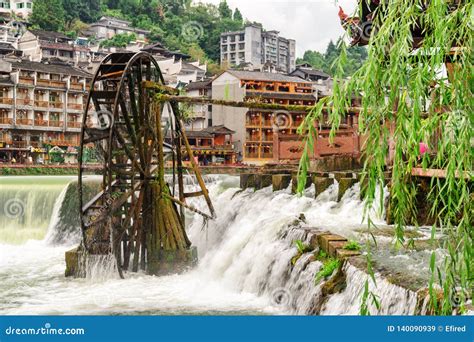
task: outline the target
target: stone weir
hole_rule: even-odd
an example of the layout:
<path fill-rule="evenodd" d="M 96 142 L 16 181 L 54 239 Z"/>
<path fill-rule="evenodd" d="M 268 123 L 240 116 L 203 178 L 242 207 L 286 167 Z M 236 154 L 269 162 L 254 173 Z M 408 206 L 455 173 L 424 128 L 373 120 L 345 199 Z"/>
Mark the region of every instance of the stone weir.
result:
<path fill-rule="evenodd" d="M 293 194 L 297 194 L 298 176 L 297 171 L 281 170 L 262 170 L 258 172 L 241 173 L 240 178 L 240 186 L 242 189 L 253 188 L 256 190 L 271 186 L 274 192 L 286 189 L 291 185 L 291 190 Z M 321 194 L 337 181 L 338 185 L 338 201 L 340 201 L 346 192 L 355 184 L 361 181 L 361 172 L 357 170 L 348 170 L 344 171 L 322 172 L 309 173 L 306 180 L 305 189 L 314 185 L 315 193 L 315 197 Z M 387 173 L 387 178 L 390 176 Z"/>

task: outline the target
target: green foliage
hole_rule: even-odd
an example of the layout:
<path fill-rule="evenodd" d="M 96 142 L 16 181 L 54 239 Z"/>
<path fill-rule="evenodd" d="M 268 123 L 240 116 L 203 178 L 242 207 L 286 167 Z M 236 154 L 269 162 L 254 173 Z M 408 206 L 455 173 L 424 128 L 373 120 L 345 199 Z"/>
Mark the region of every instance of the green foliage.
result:
<path fill-rule="evenodd" d="M 296 240 L 295 243 L 296 249 L 297 247 L 298 252 L 302 254 L 307 252 L 311 250 L 311 247 L 309 245 L 305 244 L 300 240 Z"/>
<path fill-rule="evenodd" d="M 328 45 L 325 53 L 321 53 L 317 51 L 308 50 L 304 53 L 303 58 L 297 58 L 297 64 L 308 63 L 316 69 L 322 70 L 332 76 L 335 72 L 335 68 L 334 63 L 342 53 L 339 40 L 336 46 L 331 40 Z M 347 56 L 348 62 L 344 67 L 344 76 L 349 76 L 359 69 L 363 63 L 367 58 L 367 51 L 365 47 L 354 46 L 347 49 Z"/>
<path fill-rule="evenodd" d="M 327 259 L 323 261 L 323 264 L 321 268 L 316 275 L 315 280 L 316 285 L 318 283 L 322 280 L 327 278 L 331 276 L 335 270 L 341 266 L 341 261 L 337 259 L 333 258 L 327 258 Z"/>
<path fill-rule="evenodd" d="M 114 47 L 120 47 L 124 48 L 125 47 L 132 42 L 136 40 L 136 35 L 132 33 L 133 34 L 118 34 L 109 39 L 105 40 L 100 43 L 100 46 L 105 48 Z"/>
<path fill-rule="evenodd" d="M 65 25 L 65 12 L 63 7 L 62 0 L 33 0 L 33 9 L 32 13 L 30 17 L 30 22 L 33 26 L 49 31 L 59 31 L 63 29 Z"/>
<path fill-rule="evenodd" d="M 344 247 L 345 250 L 356 251 L 357 251 L 361 250 L 361 246 L 357 241 L 351 240 L 349 241 L 348 241 Z"/>
<path fill-rule="evenodd" d="M 416 197 L 419 191 L 412 181 L 411 170 L 419 164 L 446 171 L 446 179 L 433 179 L 428 192 L 434 215 L 437 219 L 435 226 L 443 232 L 446 238 L 439 242 L 446 252 L 436 267 L 431 267 L 433 277 L 430 283 L 433 310 L 439 314 L 452 314 L 455 304 L 451 300 L 456 290 L 470 291 L 474 285 L 473 280 L 474 261 L 472 209 L 473 205 L 469 174 L 472 170 L 474 150 L 472 146 L 473 118 L 472 47 L 473 43 L 472 26 L 473 2 L 463 1 L 456 5 L 451 1 L 443 0 L 424 2 L 424 7 L 411 0 L 393 0 L 387 3 L 382 1 L 380 13 L 374 20 L 375 33 L 370 40 L 368 47 L 368 58 L 349 80 L 343 81 L 349 61 L 347 46 L 343 40 L 339 46 L 340 54 L 334 65 L 335 77 L 333 95 L 320 102 L 306 118 L 300 132 L 307 132 L 305 151 L 300 163 L 300 179 L 303 184 L 309 167 L 308 153 L 313 149 L 316 130 L 313 122 L 321 117 L 325 105 L 331 105 L 328 111 L 333 137 L 355 94 L 363 94 L 360 112 L 358 116 L 359 133 L 368 138 L 363 150 L 364 163 L 366 212 L 373 207 L 377 187 L 382 188 L 384 184 L 384 175 L 390 147 L 393 166 L 391 184 L 392 213 L 396 228 L 395 239 L 398 247 L 402 247 L 405 239 L 405 228 L 416 215 Z M 423 27 L 423 46 L 413 51 L 412 28 Z M 449 77 L 440 73 L 452 47 L 457 47 Z M 429 162 L 426 156 L 420 157 L 419 142 L 427 143 L 432 153 Z M 367 299 L 371 298 L 367 284 L 363 299 L 361 313 L 367 313 Z M 437 285 L 443 288 L 443 296 L 438 301 L 433 290 Z"/>

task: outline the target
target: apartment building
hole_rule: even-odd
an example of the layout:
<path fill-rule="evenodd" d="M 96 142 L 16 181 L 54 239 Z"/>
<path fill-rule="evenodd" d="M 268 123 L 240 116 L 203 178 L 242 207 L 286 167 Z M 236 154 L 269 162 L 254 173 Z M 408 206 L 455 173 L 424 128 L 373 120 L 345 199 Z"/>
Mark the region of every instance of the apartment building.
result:
<path fill-rule="evenodd" d="M 48 159 L 48 151 L 54 147 L 67 153 L 76 154 L 80 141 L 81 116 L 83 112 L 87 86 L 91 79 L 92 75 L 66 64 L 48 64 L 10 58 L 0 59 L 0 159 L 7 160 L 14 158 L 18 162 L 26 162 L 30 156 L 33 162 Z"/>
<path fill-rule="evenodd" d="M 191 116 L 185 123 L 186 129 L 194 131 L 195 130 L 200 130 L 205 129 L 212 126 L 212 104 L 194 104 L 191 108 Z M 186 95 L 191 97 L 212 98 L 212 80 L 207 80 L 203 81 L 198 81 L 190 83 L 185 87 Z"/>
<path fill-rule="evenodd" d="M 131 22 L 124 20 L 116 18 L 104 16 L 100 18 L 97 22 L 90 25 L 89 30 L 94 33 L 96 38 L 100 40 L 103 39 L 109 39 L 118 34 L 134 34 L 137 36 L 137 40 L 144 41 L 147 35 L 151 32 L 146 30 L 131 27 Z"/>
<path fill-rule="evenodd" d="M 0 16 L 7 17 L 11 17 L 13 13 L 17 17 L 24 19 L 27 19 L 32 12 L 33 4 L 33 0 L 0 0 Z"/>
<path fill-rule="evenodd" d="M 274 160 L 274 134 L 281 136 L 296 134 L 296 130 L 305 118 L 306 113 L 295 111 L 278 113 L 271 110 L 259 110 L 213 105 L 212 110 L 212 125 L 223 125 L 236 132 L 234 142 L 237 150 L 245 163 L 254 164 L 263 164 Z M 275 73 L 253 72 L 245 71 L 227 70 L 215 78 L 212 83 L 212 98 L 220 100 L 241 101 L 255 101 L 267 103 L 287 105 L 314 105 L 316 101 L 312 83 L 302 79 Z M 282 124 L 276 121 L 283 120 Z"/>
<path fill-rule="evenodd" d="M 261 26 L 255 25 L 247 25 L 243 31 L 231 32 L 226 32 L 221 34 L 221 64 L 231 66 L 245 66 L 246 69 L 253 70 L 262 70 L 265 65 L 272 65 L 277 72 L 286 73 L 292 72 L 296 66 L 296 44 L 295 40 L 285 38 L 280 36 L 278 31 L 264 31 Z"/>
<path fill-rule="evenodd" d="M 51 60 L 59 60 L 75 66 L 87 67 L 91 61 L 91 53 L 89 47 L 84 44 L 76 43 L 76 40 L 66 36 L 62 33 L 38 30 L 29 30 L 18 40 L 18 49 L 23 51 L 24 55 L 32 61 L 39 62 Z"/>

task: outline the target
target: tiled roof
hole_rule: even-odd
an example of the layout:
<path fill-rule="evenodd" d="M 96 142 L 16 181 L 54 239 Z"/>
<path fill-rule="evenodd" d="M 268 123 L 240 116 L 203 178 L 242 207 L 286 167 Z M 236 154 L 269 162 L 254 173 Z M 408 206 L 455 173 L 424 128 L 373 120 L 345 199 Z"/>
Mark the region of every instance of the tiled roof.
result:
<path fill-rule="evenodd" d="M 228 70 L 225 71 L 240 79 L 245 80 L 271 81 L 280 82 L 289 82 L 306 83 L 310 83 L 300 78 L 277 73 L 257 72 L 249 71 Z"/>
<path fill-rule="evenodd" d="M 57 39 L 66 40 L 72 41 L 73 39 L 61 33 L 57 32 L 40 30 L 30 30 L 30 32 L 31 32 L 40 39 L 43 40 L 47 40 L 49 41 Z"/>
<path fill-rule="evenodd" d="M 206 88 L 211 86 L 212 80 L 207 80 L 205 81 L 198 81 L 189 83 L 186 87 L 186 90 L 196 90 Z"/>
<path fill-rule="evenodd" d="M 64 64 L 48 64 L 23 60 L 22 60 L 20 61 L 11 61 L 12 68 L 17 69 L 35 71 L 46 73 L 69 75 L 83 77 L 92 78 L 92 75 L 86 72 L 68 65 Z"/>

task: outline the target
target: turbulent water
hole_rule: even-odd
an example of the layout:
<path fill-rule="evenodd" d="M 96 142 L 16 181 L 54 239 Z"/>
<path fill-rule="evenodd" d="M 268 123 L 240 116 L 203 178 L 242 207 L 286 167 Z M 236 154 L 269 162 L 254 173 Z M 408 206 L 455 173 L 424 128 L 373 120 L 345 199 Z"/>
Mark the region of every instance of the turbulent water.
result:
<path fill-rule="evenodd" d="M 322 294 L 322 284 L 315 284 L 314 279 L 321 266 L 320 262 L 311 260 L 311 254 L 305 254 L 292 266 L 291 259 L 296 255 L 295 240 L 309 239 L 302 227 L 317 227 L 347 236 L 355 236 L 363 224 L 364 205 L 359 199 L 358 185 L 349 190 L 340 203 L 336 203 L 337 183 L 315 199 L 311 189 L 302 197 L 292 196 L 289 189 L 273 193 L 270 188 L 254 192 L 249 189 L 242 191 L 238 188 L 239 177 L 225 176 L 207 176 L 206 180 L 217 212 L 217 219 L 206 223 L 199 217 L 188 214 L 188 231 L 191 241 L 198 247 L 199 265 L 185 274 L 157 277 L 140 274 L 126 274 L 126 280 L 119 280 L 112 263 L 101 260 L 90 263 L 87 279 L 64 278 L 64 252 L 78 242 L 77 213 L 77 186 L 73 179 L 66 177 L 23 177 L 0 179 L 0 205 L 5 208 L 11 199 L 19 199 L 20 213 L 0 209 L 0 314 L 263 314 L 357 314 L 360 306 L 360 297 L 367 275 L 349 263 L 345 265 L 347 287 L 327 297 Z M 415 311 L 416 293 L 380 280 L 376 289 L 382 304 L 381 309 L 371 308 L 374 314 L 411 314 Z M 417 254 L 409 257 L 407 263 L 413 264 L 417 258 L 424 263 L 426 256 Z M 194 198 L 194 204 L 205 211 L 205 204 Z M 395 265 L 399 264 L 399 255 L 389 255 Z M 186 185 L 189 189 L 196 185 L 189 177 Z M 384 225 L 384 220 L 375 218 L 375 222 Z M 89 183 L 93 184 L 98 181 L 92 176 Z M 109 265 L 108 269 L 99 266 Z"/>

